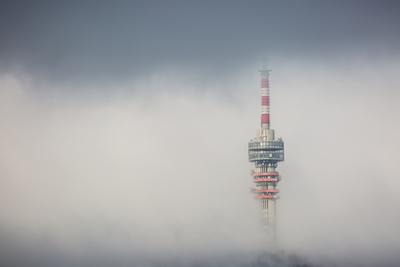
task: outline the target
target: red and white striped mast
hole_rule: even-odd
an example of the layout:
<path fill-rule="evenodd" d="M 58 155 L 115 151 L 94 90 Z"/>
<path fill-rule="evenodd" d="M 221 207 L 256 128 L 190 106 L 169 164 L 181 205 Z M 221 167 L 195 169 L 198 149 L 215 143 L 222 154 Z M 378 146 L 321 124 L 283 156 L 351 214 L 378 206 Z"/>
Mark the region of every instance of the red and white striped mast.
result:
<path fill-rule="evenodd" d="M 261 128 L 265 129 L 269 129 L 270 127 L 270 95 L 269 78 L 269 74 L 271 70 L 266 69 L 268 68 L 263 68 L 265 69 L 260 70 L 261 78 Z"/>

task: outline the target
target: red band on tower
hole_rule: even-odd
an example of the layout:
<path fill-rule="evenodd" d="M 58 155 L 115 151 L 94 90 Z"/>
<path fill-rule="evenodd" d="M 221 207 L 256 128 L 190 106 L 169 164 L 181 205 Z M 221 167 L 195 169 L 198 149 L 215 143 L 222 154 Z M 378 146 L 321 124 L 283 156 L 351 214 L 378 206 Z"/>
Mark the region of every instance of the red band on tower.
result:
<path fill-rule="evenodd" d="M 269 124 L 270 118 L 269 119 L 269 114 L 261 114 L 261 123 L 264 124 Z"/>
<path fill-rule="evenodd" d="M 263 106 L 269 106 L 269 96 L 262 96 L 261 103 Z"/>

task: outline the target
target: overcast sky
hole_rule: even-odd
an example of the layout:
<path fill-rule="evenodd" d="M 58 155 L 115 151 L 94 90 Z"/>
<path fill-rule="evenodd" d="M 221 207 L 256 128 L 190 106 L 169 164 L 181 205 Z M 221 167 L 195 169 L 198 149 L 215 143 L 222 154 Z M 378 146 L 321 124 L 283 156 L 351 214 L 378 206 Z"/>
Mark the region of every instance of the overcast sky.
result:
<path fill-rule="evenodd" d="M 399 20 L 400 4 L 396 1 L 181 1 L 56 1 L 2 1 L 0 11 L 0 65 L 3 69 L 12 68 L 22 69 L 50 80 L 102 82 L 135 76 L 143 73 L 155 71 L 166 66 L 192 67 L 199 71 L 214 72 L 218 75 L 242 68 L 244 64 L 253 62 L 261 57 L 279 55 L 287 59 L 300 57 L 304 59 L 326 58 L 356 54 L 373 58 L 394 52 L 399 53 Z"/>
<path fill-rule="evenodd" d="M 400 99 L 400 4 L 394 1 L 65 1 L 0 1 L 0 265 L 11 266 L 235 266 L 291 266 L 308 262 L 330 266 L 398 266 L 400 261 L 400 215 L 400 171 L 398 167 Z M 271 69 L 271 120 L 277 136 L 285 140 L 285 160 L 278 167 L 283 179 L 279 184 L 281 198 L 278 202 L 278 238 L 283 257 L 269 257 L 270 248 L 259 220 L 259 210 L 249 190 L 253 186 L 247 154 L 247 142 L 254 137 L 259 124 L 259 69 L 266 57 Z"/>

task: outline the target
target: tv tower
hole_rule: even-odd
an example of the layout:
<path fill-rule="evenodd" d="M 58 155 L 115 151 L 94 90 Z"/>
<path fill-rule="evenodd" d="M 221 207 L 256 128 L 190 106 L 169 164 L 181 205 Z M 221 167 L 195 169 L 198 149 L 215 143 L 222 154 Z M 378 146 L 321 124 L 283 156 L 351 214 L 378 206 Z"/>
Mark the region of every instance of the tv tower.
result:
<path fill-rule="evenodd" d="M 276 224 L 276 202 L 279 197 L 278 195 L 279 191 L 277 185 L 281 178 L 279 174 L 276 170 L 278 163 L 284 160 L 284 143 L 281 138 L 275 139 L 275 135 L 274 130 L 270 128 L 270 82 L 269 78 L 270 74 L 270 70 L 266 67 L 259 71 L 261 75 L 261 127 L 257 132 L 257 136 L 248 143 L 248 149 L 249 161 L 254 163 L 255 168 L 252 172 L 253 178 L 256 188 L 253 190 L 257 199 L 259 199 L 265 223 L 274 229 Z"/>

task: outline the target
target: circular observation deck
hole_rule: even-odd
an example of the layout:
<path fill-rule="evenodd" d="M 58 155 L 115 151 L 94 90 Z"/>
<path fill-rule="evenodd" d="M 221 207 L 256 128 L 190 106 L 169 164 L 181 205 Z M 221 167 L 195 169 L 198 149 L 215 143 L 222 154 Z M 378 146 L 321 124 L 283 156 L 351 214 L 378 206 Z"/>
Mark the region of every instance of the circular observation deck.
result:
<path fill-rule="evenodd" d="M 257 150 L 270 151 L 283 150 L 284 148 L 284 143 L 281 139 L 269 141 L 265 141 L 256 139 L 252 139 L 248 144 L 248 149 L 251 150 Z"/>
<path fill-rule="evenodd" d="M 283 150 L 272 151 L 254 150 L 249 150 L 249 161 L 252 162 L 261 161 L 270 162 L 274 163 L 279 162 L 284 160 L 284 154 Z"/>
<path fill-rule="evenodd" d="M 269 141 L 254 139 L 249 142 L 248 146 L 249 160 L 251 162 L 261 161 L 268 162 L 279 162 L 284 160 L 284 144 L 281 139 Z"/>

